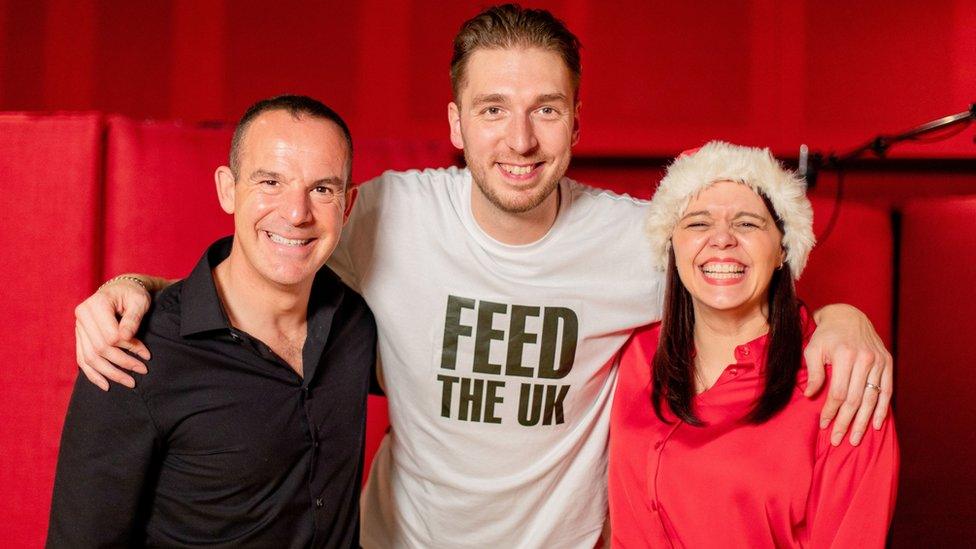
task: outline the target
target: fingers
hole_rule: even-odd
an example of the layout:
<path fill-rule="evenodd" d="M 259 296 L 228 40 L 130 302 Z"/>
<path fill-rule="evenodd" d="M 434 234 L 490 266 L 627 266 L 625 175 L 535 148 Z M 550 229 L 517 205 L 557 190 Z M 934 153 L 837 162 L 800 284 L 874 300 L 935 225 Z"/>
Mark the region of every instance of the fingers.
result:
<path fill-rule="evenodd" d="M 79 338 L 82 346 L 82 353 L 85 364 L 90 368 L 105 378 L 130 388 L 135 387 L 135 382 L 132 377 L 124 373 L 106 360 L 100 356 L 96 354 L 91 346 L 85 338 Z"/>
<path fill-rule="evenodd" d="M 130 294 L 133 290 L 127 289 L 123 298 L 122 305 L 118 311 L 122 315 L 118 325 L 118 330 L 120 339 L 127 340 L 134 338 L 143 317 L 148 310 L 150 303 L 150 298 L 148 294 L 140 288 L 140 293 Z M 146 355 L 142 357 L 147 360 L 149 359 L 148 350 L 146 350 Z"/>
<path fill-rule="evenodd" d="M 135 381 L 131 376 L 127 375 L 103 358 L 95 353 L 88 339 L 81 330 L 76 328 L 76 339 L 81 348 L 80 366 L 83 372 L 89 380 L 104 390 L 108 390 L 108 384 L 106 380 L 110 380 L 130 388 L 135 387 Z"/>
<path fill-rule="evenodd" d="M 849 383 L 838 388 L 838 392 L 846 390 L 846 397 L 842 403 L 834 420 L 831 438 L 831 443 L 835 446 L 839 445 L 848 429 L 857 412 L 861 406 L 866 388 L 867 376 L 873 366 L 875 357 L 873 352 L 863 351 L 856 354 L 852 365 L 833 364 L 835 377 L 840 370 L 850 370 Z M 832 379 L 831 387 L 833 393 L 834 384 Z M 859 435 L 863 436 L 863 428 Z"/>
<path fill-rule="evenodd" d="M 875 388 L 879 386 L 880 379 L 879 367 L 876 365 L 867 376 L 860 407 L 857 411 L 852 424 L 851 430 L 850 443 L 855 446 L 860 443 L 866 431 L 879 399 L 880 391 Z M 868 387 L 869 382 L 873 387 Z"/>
<path fill-rule="evenodd" d="M 117 294 L 113 288 L 114 284 L 109 284 L 87 299 L 75 309 L 76 321 L 76 350 L 80 369 L 90 381 L 104 390 L 108 390 L 110 380 L 131 388 L 135 385 L 134 379 L 120 370 L 120 368 L 144 374 L 147 370 L 145 365 L 136 358 L 122 351 L 126 348 L 147 360 L 150 355 L 144 344 L 131 336 L 123 338 L 115 311 L 121 311 L 130 324 L 129 333 L 134 334 L 139 322 L 149 306 L 148 295 L 143 291 L 141 295 L 132 289 L 120 288 L 122 294 Z M 130 293 L 134 294 L 130 299 L 125 296 Z"/>
<path fill-rule="evenodd" d="M 117 343 L 118 347 L 126 350 L 138 356 L 144 360 L 149 360 L 151 355 L 148 349 L 142 341 L 134 338 L 122 340 Z M 129 360 L 133 361 L 132 364 L 137 364 L 142 365 L 142 363 L 135 359 L 126 355 Z M 138 368 L 127 368 L 134 371 L 138 371 Z"/>
<path fill-rule="evenodd" d="M 804 358 L 807 366 L 808 374 L 808 378 L 806 387 L 803 394 L 808 397 L 815 395 L 821 388 L 825 379 L 825 375 L 823 355 L 819 348 L 811 344 L 807 346 L 804 352 Z M 822 423 L 821 428 L 827 426 Z"/>
<path fill-rule="evenodd" d="M 76 321 L 76 361 L 82 372 L 91 383 L 97 386 L 104 391 L 109 391 L 109 386 L 108 381 L 102 376 L 88 366 L 83 355 L 82 342 L 83 335 Z"/>
<path fill-rule="evenodd" d="M 832 376 L 828 394 L 821 412 L 820 427 L 822 429 L 827 427 L 837 414 L 839 409 L 847 397 L 853 359 L 853 354 L 844 348 L 835 353 Z"/>
<path fill-rule="evenodd" d="M 893 391 L 894 380 L 893 379 L 893 366 L 891 354 L 885 350 L 882 357 L 882 371 L 878 385 L 880 386 L 880 391 L 877 404 L 874 410 L 873 419 L 873 427 L 877 430 L 881 428 L 887 415 Z"/>
<path fill-rule="evenodd" d="M 147 370 L 145 365 L 137 359 L 126 353 L 118 347 L 109 347 L 100 351 L 100 356 L 115 366 L 141 374 L 146 374 Z M 129 342 L 120 342 L 120 346 L 129 345 Z"/>

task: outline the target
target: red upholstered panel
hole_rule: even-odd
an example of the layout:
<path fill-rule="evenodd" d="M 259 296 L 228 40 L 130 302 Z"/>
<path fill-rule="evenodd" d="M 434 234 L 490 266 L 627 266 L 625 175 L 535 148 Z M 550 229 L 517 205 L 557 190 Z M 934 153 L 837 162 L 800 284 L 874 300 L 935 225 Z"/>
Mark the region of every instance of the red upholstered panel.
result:
<path fill-rule="evenodd" d="M 845 200 L 841 205 L 836 224 L 830 235 L 815 246 L 807 266 L 797 286 L 798 295 L 814 309 L 830 303 L 847 303 L 855 306 L 867 314 L 890 350 L 892 343 L 893 280 L 894 276 L 892 225 L 889 210 Z M 834 207 L 834 200 L 813 196 L 811 200 L 815 212 L 814 225 L 815 233 L 820 240 Z"/>
<path fill-rule="evenodd" d="M 219 208 L 213 178 L 215 168 L 226 163 L 232 131 L 230 126 L 210 127 L 186 125 L 169 122 L 136 121 L 114 116 L 109 121 L 106 166 L 105 273 L 110 276 L 129 271 L 143 272 L 175 278 L 183 277 L 193 267 L 207 245 L 219 237 L 233 233 L 232 218 Z"/>
<path fill-rule="evenodd" d="M 102 120 L 97 114 L 62 114 L 50 115 L 0 114 L 0 174 L 4 187 L 4 215 L 0 217 L 0 248 L 7 273 L 0 296 L 0 321 L 3 327 L 3 343 L 0 347 L 0 486 L 4 495 L 0 500 L 0 531 L 4 547 L 41 546 L 45 537 L 60 431 L 75 375 L 73 307 L 92 291 L 98 275 L 96 226 L 101 197 L 99 179 Z"/>
<path fill-rule="evenodd" d="M 902 455 L 901 483 L 894 528 L 895 547 L 954 547 L 971 546 L 976 514 L 976 399 L 972 394 L 976 383 L 976 362 L 973 358 L 973 344 L 976 339 L 976 293 L 973 289 L 976 270 L 976 196 L 910 202 L 903 211 L 900 268 L 896 400 Z"/>
<path fill-rule="evenodd" d="M 360 183 L 377 176 L 387 170 L 403 170 L 445 167 L 457 164 L 459 153 L 444 136 L 444 140 L 413 140 L 409 141 L 390 139 L 354 139 L 354 152 L 353 181 Z"/>

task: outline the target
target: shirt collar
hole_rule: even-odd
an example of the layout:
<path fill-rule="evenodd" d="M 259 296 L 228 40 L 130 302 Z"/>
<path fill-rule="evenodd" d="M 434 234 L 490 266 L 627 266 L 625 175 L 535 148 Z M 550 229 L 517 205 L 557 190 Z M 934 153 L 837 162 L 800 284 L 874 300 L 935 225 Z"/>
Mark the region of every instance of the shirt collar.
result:
<path fill-rule="evenodd" d="M 230 330 L 231 326 L 219 298 L 213 276 L 213 269 L 229 256 L 234 238 L 229 236 L 220 239 L 210 245 L 184 282 L 181 291 L 181 336 L 185 337 L 207 332 L 221 330 Z M 320 355 L 329 334 L 333 317 L 344 297 L 344 288 L 338 276 L 327 267 L 323 266 L 316 275 L 313 283 L 308 306 L 308 337 L 306 349 L 317 349 L 316 355 Z M 317 362 L 318 356 L 306 358 Z"/>
<path fill-rule="evenodd" d="M 758 373 L 765 370 L 766 355 L 768 351 L 769 337 L 769 331 L 754 339 L 735 348 L 734 354 L 739 367 L 749 369 L 758 366 Z M 799 312 L 804 348 L 816 327 L 815 323 L 805 304 L 800 303 Z M 805 368 L 805 362 L 800 366 Z"/>

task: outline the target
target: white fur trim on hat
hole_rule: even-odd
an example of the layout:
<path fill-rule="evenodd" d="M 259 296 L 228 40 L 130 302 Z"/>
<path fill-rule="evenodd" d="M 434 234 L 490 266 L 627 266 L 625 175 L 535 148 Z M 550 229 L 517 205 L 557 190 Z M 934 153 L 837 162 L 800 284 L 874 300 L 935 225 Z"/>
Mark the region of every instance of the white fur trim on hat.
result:
<path fill-rule="evenodd" d="M 772 155 L 769 150 L 735 145 L 719 141 L 711 141 L 693 153 L 680 155 L 669 167 L 651 201 L 647 227 L 651 242 L 653 256 L 662 271 L 666 268 L 672 233 L 676 225 L 685 211 L 692 197 L 715 182 L 730 181 L 742 183 L 768 198 L 784 226 L 783 245 L 787 253 L 786 258 L 794 278 L 798 280 L 816 240 L 812 231 L 813 211 L 806 194 L 803 180 L 782 166 Z"/>

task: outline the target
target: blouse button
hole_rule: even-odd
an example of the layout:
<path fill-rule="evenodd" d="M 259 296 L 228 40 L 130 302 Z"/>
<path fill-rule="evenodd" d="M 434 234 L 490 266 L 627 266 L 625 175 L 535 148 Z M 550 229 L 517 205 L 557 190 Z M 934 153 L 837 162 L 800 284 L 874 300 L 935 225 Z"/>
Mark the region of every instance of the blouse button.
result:
<path fill-rule="evenodd" d="M 653 446 L 655 450 L 659 449 L 662 445 L 662 441 L 657 441 Z"/>
<path fill-rule="evenodd" d="M 735 368 L 733 368 L 729 370 L 729 373 L 734 376 L 737 375 L 737 369 Z"/>
<path fill-rule="evenodd" d="M 742 356 L 748 357 L 750 355 L 750 351 L 748 346 L 739 346 L 739 350 Z"/>

